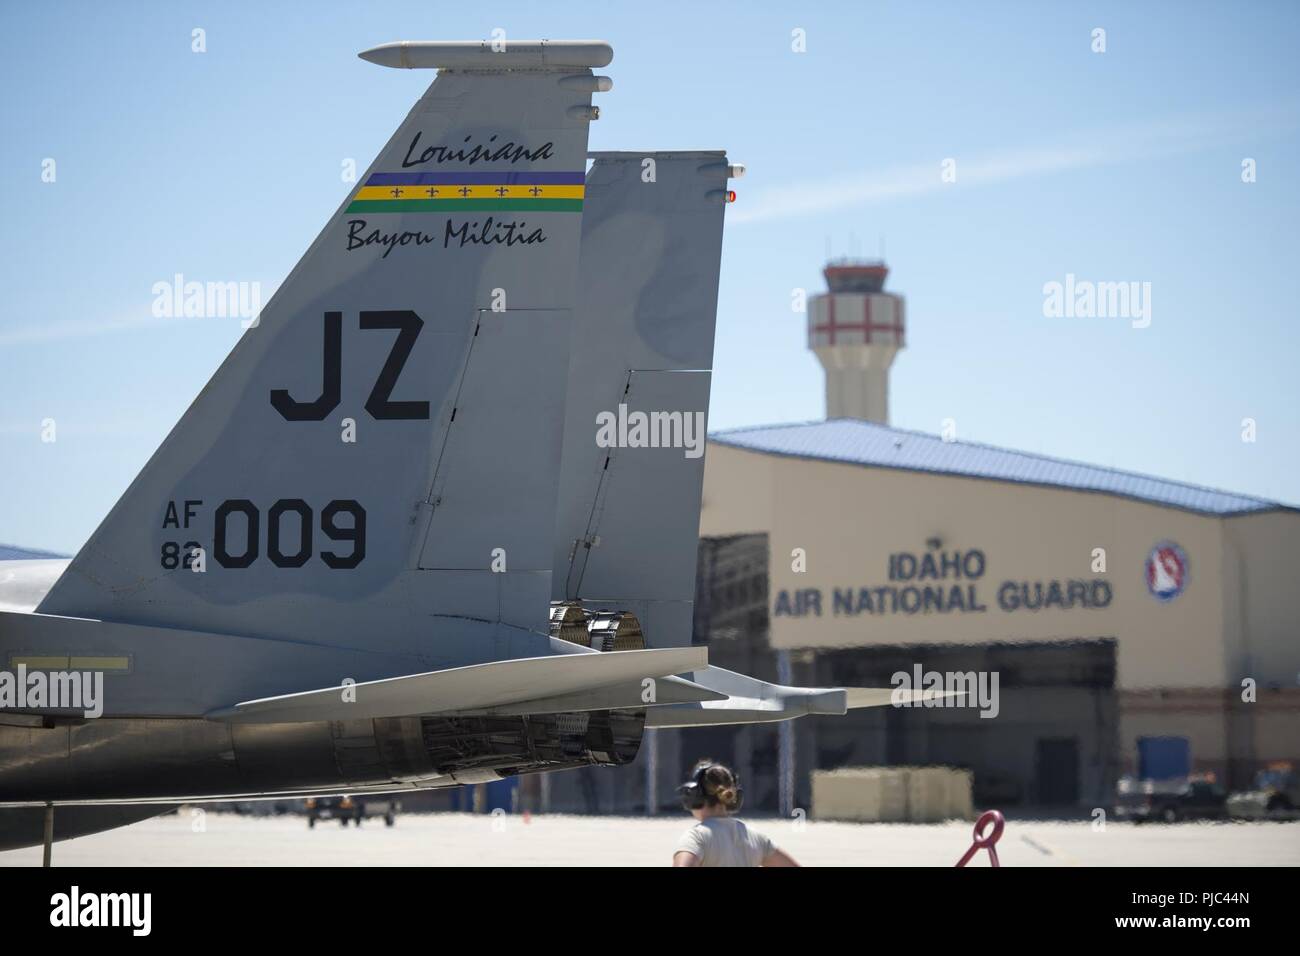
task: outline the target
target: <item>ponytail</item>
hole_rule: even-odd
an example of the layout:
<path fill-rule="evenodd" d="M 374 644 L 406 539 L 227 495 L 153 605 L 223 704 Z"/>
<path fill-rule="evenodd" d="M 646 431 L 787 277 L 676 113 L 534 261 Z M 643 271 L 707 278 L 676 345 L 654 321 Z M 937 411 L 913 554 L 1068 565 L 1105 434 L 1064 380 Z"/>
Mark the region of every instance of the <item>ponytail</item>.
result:
<path fill-rule="evenodd" d="M 704 789 L 711 802 L 716 802 L 729 812 L 733 812 L 739 808 L 740 802 L 740 795 L 737 783 L 734 775 L 726 766 L 716 765 L 709 766 L 704 775 Z"/>

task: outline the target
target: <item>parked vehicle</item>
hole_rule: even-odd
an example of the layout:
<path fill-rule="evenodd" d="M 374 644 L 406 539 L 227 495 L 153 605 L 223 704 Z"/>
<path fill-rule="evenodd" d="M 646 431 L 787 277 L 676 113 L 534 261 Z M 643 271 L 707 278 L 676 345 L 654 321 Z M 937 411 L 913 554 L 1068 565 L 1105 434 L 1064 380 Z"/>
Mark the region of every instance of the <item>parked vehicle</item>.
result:
<path fill-rule="evenodd" d="M 337 819 L 345 828 L 351 820 L 358 828 L 366 818 L 368 808 L 365 800 L 344 795 L 337 797 L 328 797 L 308 798 L 305 802 L 305 809 L 308 819 L 308 828 L 314 828 L 318 820 L 327 819 Z M 394 826 L 398 805 L 395 800 L 381 801 L 384 808 L 382 815 L 385 826 Z"/>
<path fill-rule="evenodd" d="M 1114 814 L 1119 819 L 1127 819 L 1136 823 L 1152 821 L 1171 823 L 1187 820 L 1215 820 L 1228 818 L 1226 791 L 1213 778 L 1203 777 L 1183 780 L 1158 781 L 1123 778 L 1118 785 Z"/>
<path fill-rule="evenodd" d="M 1290 819 L 1296 816 L 1300 810 L 1300 777 L 1289 763 L 1270 766 L 1257 774 L 1251 789 L 1234 793 L 1228 798 L 1227 807 L 1230 816 L 1237 819 Z"/>

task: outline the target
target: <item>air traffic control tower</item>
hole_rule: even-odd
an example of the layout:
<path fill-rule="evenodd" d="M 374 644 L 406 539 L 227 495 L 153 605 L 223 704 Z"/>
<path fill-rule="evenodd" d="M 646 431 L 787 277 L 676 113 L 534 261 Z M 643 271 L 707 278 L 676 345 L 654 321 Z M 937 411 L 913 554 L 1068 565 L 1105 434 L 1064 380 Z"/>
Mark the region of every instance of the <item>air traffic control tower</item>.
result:
<path fill-rule="evenodd" d="M 882 290 L 889 269 L 883 261 L 838 260 L 828 263 L 823 272 L 830 291 L 813 297 L 808 306 L 808 346 L 815 352 L 826 373 L 826 418 L 854 418 L 888 425 L 888 372 L 896 354 L 905 345 L 904 298 Z"/>

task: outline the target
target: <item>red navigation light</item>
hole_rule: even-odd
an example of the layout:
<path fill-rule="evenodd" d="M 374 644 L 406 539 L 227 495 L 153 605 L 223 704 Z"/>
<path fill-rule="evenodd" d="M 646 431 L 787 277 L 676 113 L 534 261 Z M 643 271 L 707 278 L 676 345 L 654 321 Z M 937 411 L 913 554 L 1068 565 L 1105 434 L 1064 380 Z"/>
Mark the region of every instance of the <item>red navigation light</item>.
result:
<path fill-rule="evenodd" d="M 732 190 L 728 190 L 726 194 L 726 201 L 729 203 L 733 203 L 736 201 L 737 195 L 736 191 Z"/>

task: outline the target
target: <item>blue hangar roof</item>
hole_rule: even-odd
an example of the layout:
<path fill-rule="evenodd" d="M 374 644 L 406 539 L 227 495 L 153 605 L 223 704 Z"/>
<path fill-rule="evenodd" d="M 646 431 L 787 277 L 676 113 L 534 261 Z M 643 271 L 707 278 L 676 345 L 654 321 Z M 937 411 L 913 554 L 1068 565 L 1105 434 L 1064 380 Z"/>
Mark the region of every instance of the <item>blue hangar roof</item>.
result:
<path fill-rule="evenodd" d="M 11 545 L 0 543 L 0 561 L 7 560 L 17 560 L 63 558 L 68 556 L 47 551 L 23 548 Z"/>
<path fill-rule="evenodd" d="M 944 441 L 940 437 L 855 419 L 833 419 L 828 421 L 732 429 L 710 434 L 709 442 L 774 455 L 1065 488 L 1083 491 L 1106 493 L 1209 515 L 1224 516 L 1274 510 L 1296 510 L 1282 503 L 1159 478 L 968 442 Z"/>

